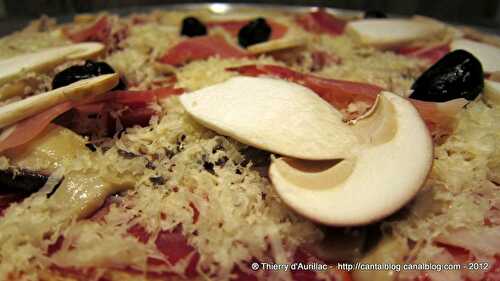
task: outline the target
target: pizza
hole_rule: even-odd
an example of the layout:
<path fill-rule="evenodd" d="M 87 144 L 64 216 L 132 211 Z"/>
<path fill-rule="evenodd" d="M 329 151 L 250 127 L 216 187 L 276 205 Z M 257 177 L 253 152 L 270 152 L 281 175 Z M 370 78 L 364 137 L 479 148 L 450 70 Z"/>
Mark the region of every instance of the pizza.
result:
<path fill-rule="evenodd" d="M 61 23 L 44 16 L 22 29 L 0 39 L 0 280 L 297 280 L 365 281 L 370 280 L 500 280 L 500 41 L 496 36 L 424 17 L 394 18 L 379 12 L 345 12 L 321 8 L 307 9 L 269 8 L 213 4 L 166 9 L 120 16 L 106 12 L 76 15 L 71 22 Z"/>

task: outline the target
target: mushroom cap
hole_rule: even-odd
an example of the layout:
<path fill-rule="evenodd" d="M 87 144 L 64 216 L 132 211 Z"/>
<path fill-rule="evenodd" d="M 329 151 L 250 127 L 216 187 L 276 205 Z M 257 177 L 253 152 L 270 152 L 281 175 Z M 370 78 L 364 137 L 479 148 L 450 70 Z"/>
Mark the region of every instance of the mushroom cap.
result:
<path fill-rule="evenodd" d="M 328 225 L 347 226 L 366 224 L 379 220 L 395 212 L 412 199 L 424 183 L 432 166 L 433 152 L 432 140 L 423 121 L 411 103 L 405 99 L 394 94 L 384 92 L 379 97 L 373 110 L 353 125 L 353 129 L 360 141 L 358 153 L 355 157 L 339 161 L 308 161 L 286 158 L 273 159 L 269 171 L 272 183 L 282 200 L 289 206 L 300 214 L 314 221 Z"/>
<path fill-rule="evenodd" d="M 31 71 L 40 71 L 54 66 L 67 60 L 82 59 L 88 58 L 99 55 L 104 49 L 104 45 L 96 42 L 86 42 L 88 43 L 71 44 L 71 45 L 55 47 L 41 50 L 36 52 L 20 55 L 0 61 L 0 84 L 8 82 L 22 74 Z"/>
<path fill-rule="evenodd" d="M 418 40 L 430 37 L 442 30 L 442 25 L 431 23 L 432 22 L 410 19 L 399 19 L 392 18 L 388 19 L 365 19 L 349 22 L 346 27 L 346 32 L 358 40 L 362 44 L 382 48 L 389 48 L 399 46 Z"/>
<path fill-rule="evenodd" d="M 106 93 L 118 84 L 119 80 L 119 76 L 116 72 L 111 74 L 106 74 L 82 80 L 76 82 L 60 88 L 23 99 L 0 107 L 0 128 L 3 128 L 14 123 L 41 112 L 57 104 L 69 101 L 76 101 Z"/>
<path fill-rule="evenodd" d="M 180 96 L 180 101 L 188 113 L 200 123 L 220 134 L 231 137 L 245 144 L 275 153 L 301 159 L 316 160 L 334 159 L 352 156 L 357 142 L 357 138 L 347 124 L 343 122 L 341 113 L 310 90 L 300 85 L 278 79 L 247 77 L 235 77 L 225 82 Z"/>

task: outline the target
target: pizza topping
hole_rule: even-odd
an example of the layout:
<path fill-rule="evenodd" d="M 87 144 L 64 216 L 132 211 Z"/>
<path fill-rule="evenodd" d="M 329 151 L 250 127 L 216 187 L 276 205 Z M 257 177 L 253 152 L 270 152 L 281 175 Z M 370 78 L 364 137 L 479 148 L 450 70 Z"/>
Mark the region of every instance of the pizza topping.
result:
<path fill-rule="evenodd" d="M 367 10 L 369 11 L 365 11 L 364 15 L 363 13 L 363 18 L 367 19 L 368 18 L 387 18 L 387 16 L 384 12 L 377 10 Z"/>
<path fill-rule="evenodd" d="M 270 76 L 286 80 L 300 84 L 312 90 L 335 107 L 339 109 L 347 107 L 351 103 L 355 101 L 364 101 L 373 103 L 377 94 L 381 92 L 382 88 L 371 84 L 325 78 L 309 74 L 304 74 L 282 66 L 272 65 L 247 65 L 228 69 L 231 71 L 235 71 L 243 75 L 252 76 Z"/>
<path fill-rule="evenodd" d="M 9 193 L 25 193 L 29 194 L 37 191 L 44 186 L 48 179 L 48 176 L 44 174 L 26 169 L 20 169 L 10 168 L 8 169 L 0 169 L 0 194 Z"/>
<path fill-rule="evenodd" d="M 271 35 L 271 27 L 269 26 L 264 18 L 258 18 L 251 21 L 247 24 L 241 28 L 238 34 L 238 41 L 241 47 L 247 48 L 248 46 L 267 41 Z"/>
<path fill-rule="evenodd" d="M 363 102 L 372 105 L 375 101 L 377 94 L 381 92 L 382 88 L 370 84 L 332 79 L 325 78 L 313 75 L 300 73 L 284 67 L 273 65 L 248 65 L 234 68 L 227 69 L 241 74 L 251 76 L 271 76 L 291 81 L 305 86 L 312 90 L 326 101 L 338 109 L 346 109 L 352 102 Z M 458 113 L 467 102 L 465 99 L 457 99 L 442 103 L 427 102 L 410 99 L 424 119 L 433 136 L 438 140 L 445 136 L 449 135 L 453 130 Z"/>
<path fill-rule="evenodd" d="M 59 169 L 64 166 L 67 162 L 86 155 L 89 150 L 85 146 L 87 141 L 70 130 L 56 125 L 50 125 L 38 138 L 30 140 L 19 146 L 5 151 L 4 155 L 8 156 L 11 161 L 11 165 L 24 169 L 39 171 L 48 174 L 52 174 Z"/>
<path fill-rule="evenodd" d="M 240 20 L 234 19 L 232 20 L 226 20 L 222 21 L 218 20 L 208 22 L 207 25 L 209 28 L 216 27 L 220 27 L 232 35 L 236 37 L 242 28 L 250 23 L 250 20 Z M 282 24 L 268 19 L 265 19 L 266 24 L 270 26 L 271 32 L 270 39 L 275 40 L 284 37 L 287 32 L 288 28 Z"/>
<path fill-rule="evenodd" d="M 12 159 L 14 165 L 21 167 L 32 167 L 35 169 L 43 169 L 51 172 L 56 171 L 68 163 L 77 159 L 92 161 L 97 161 L 98 154 L 92 153 L 85 145 L 86 141 L 75 133 L 67 129 L 53 125 L 42 136 L 24 144 L 22 147 L 7 151 L 7 155 Z M 49 199 L 57 206 L 64 206 L 66 212 L 71 212 L 76 217 L 85 217 L 93 212 L 103 203 L 107 196 L 115 192 L 131 186 L 131 182 L 129 177 L 125 175 L 118 177 L 114 173 L 102 171 L 103 175 L 87 169 L 75 172 L 66 172 L 60 186 Z"/>
<path fill-rule="evenodd" d="M 309 159 L 313 160 L 341 158 L 351 155 L 352 143 L 356 142 L 355 136 L 350 132 L 347 125 L 342 122 L 342 117 L 340 113 L 308 89 L 296 84 L 280 80 L 265 78 L 235 77 L 225 82 L 180 96 L 181 102 L 188 113 L 205 126 L 221 134 L 226 135 L 246 144 L 276 153 L 302 159 Z M 283 127 L 284 122 L 289 125 Z"/>
<path fill-rule="evenodd" d="M 8 149 L 14 148 L 24 144 L 34 139 L 45 130 L 54 119 L 72 108 L 72 104 L 69 102 L 64 102 L 53 107 L 45 111 L 25 119 L 16 124 L 15 126 L 11 127 L 12 129 L 7 132 L 8 135 L 0 141 L 0 153 Z"/>
<path fill-rule="evenodd" d="M 183 41 L 169 49 L 159 60 L 159 62 L 175 66 L 182 65 L 191 61 L 206 59 L 213 56 L 218 56 L 221 58 L 241 58 L 249 55 L 243 50 L 228 43 L 223 37 L 216 35 L 212 35 L 210 36 L 204 36 L 194 37 Z"/>
<path fill-rule="evenodd" d="M 181 94 L 184 90 L 176 88 L 164 87 L 152 90 L 140 91 L 113 91 L 103 96 L 97 98 L 87 104 L 76 106 L 71 114 L 65 118 L 64 122 L 59 123 L 82 135 L 88 136 L 92 139 L 99 139 L 103 137 L 111 137 L 124 128 L 132 127 L 136 125 L 143 126 L 147 126 L 152 117 L 160 113 L 156 110 L 151 105 L 170 96 Z"/>
<path fill-rule="evenodd" d="M 315 33 L 325 33 L 333 36 L 337 36 L 343 34 L 347 22 L 343 20 L 328 12 L 323 8 L 312 12 L 305 15 L 302 15 L 297 18 L 297 23 L 306 30 Z"/>
<path fill-rule="evenodd" d="M 424 40 L 443 31 L 443 27 L 440 25 L 428 22 L 408 19 L 365 19 L 350 22 L 347 24 L 346 31 L 349 34 L 362 44 L 379 48 L 391 48 L 408 44 L 417 40 Z"/>
<path fill-rule="evenodd" d="M 107 74 L 79 81 L 69 85 L 47 92 L 37 95 L 0 107 L 0 127 L 3 128 L 26 118 L 42 112 L 55 105 L 68 101 L 75 102 L 85 100 L 107 92 L 118 84 L 119 79 L 117 74 Z"/>
<path fill-rule="evenodd" d="M 181 35 L 186 35 L 184 36 L 192 37 L 205 35 L 207 34 L 207 30 L 204 24 L 194 17 L 187 17 L 183 19 L 182 24 L 181 31 Z"/>
<path fill-rule="evenodd" d="M 84 29 L 77 31 L 73 33 L 68 33 L 67 35 L 72 41 L 77 43 L 82 42 L 88 42 L 92 41 L 96 42 L 107 43 L 109 36 L 111 33 L 111 24 L 108 17 L 104 16 L 97 20 L 94 24 Z"/>
<path fill-rule="evenodd" d="M 48 70 L 57 65 L 70 60 L 83 59 L 95 57 L 104 51 L 104 45 L 97 43 L 82 43 L 65 46 L 51 48 L 32 53 L 24 54 L 0 61 L 0 84 L 11 81 L 30 71 L 40 72 Z"/>
<path fill-rule="evenodd" d="M 425 47 L 427 46 L 421 47 L 412 47 L 414 46 L 406 47 L 400 47 L 395 50 L 396 53 L 401 54 L 407 56 L 420 58 L 428 61 L 433 64 L 435 63 L 448 53 L 450 52 L 450 48 L 449 44 L 443 44 L 441 45 L 433 46 Z"/>
<path fill-rule="evenodd" d="M 295 210 L 313 220 L 332 225 L 352 225 L 368 223 L 382 218 L 397 210 L 414 196 L 426 178 L 432 162 L 432 142 L 419 114 L 409 102 L 402 98 L 386 93 L 368 114 L 357 120 L 351 129 L 341 121 L 341 116 L 330 107 L 325 107 L 302 88 L 296 85 L 266 78 L 253 79 L 237 77 L 220 84 L 181 96 L 181 102 L 188 112 L 199 122 L 221 134 L 230 136 L 244 143 L 279 154 L 309 160 L 346 159 L 341 161 L 324 161 L 320 162 L 282 159 L 274 160 L 269 172 L 274 185 L 284 201 Z M 404 180 L 390 181 L 390 169 L 378 176 L 371 173 L 387 155 L 396 155 L 383 166 L 393 166 L 405 174 Z M 366 211 L 334 214 L 330 211 L 340 204 L 343 211 L 362 205 L 371 205 Z M 388 196 L 395 184 L 399 186 L 397 195 Z M 378 195 L 380 199 L 379 203 L 367 203 Z M 368 196 L 358 196 L 359 188 L 363 188 L 363 193 Z M 412 158 L 411 165 L 407 164 L 406 156 Z M 310 202 L 316 202 L 316 208 L 310 208 Z M 281 126 L 285 121 L 290 126 Z M 296 122 L 292 116 L 299 116 Z M 386 197 L 391 197 L 392 201 L 387 201 Z"/>
<path fill-rule="evenodd" d="M 256 162 L 240 152 L 246 149 L 245 145 L 205 129 L 188 116 L 176 97 L 154 104 L 159 98 L 148 91 L 161 85 L 154 83 L 163 79 L 165 71 L 156 66 L 155 59 L 181 40 L 178 23 L 190 12 L 160 11 L 141 16 L 144 24 L 138 27 L 131 18 L 123 19 L 107 15 L 107 24 L 95 29 L 94 38 L 104 35 L 108 43 L 113 33 L 106 34 L 106 29 L 117 30 L 124 26 L 130 29 L 131 35 L 103 58 L 129 80 L 137 90 L 118 93 L 83 106 L 68 102 L 58 105 L 37 123 L 37 115 L 28 118 L 5 130 L 3 136 L 12 136 L 20 142 L 32 139 L 32 132 L 45 131 L 30 143 L 44 148 L 43 138 L 53 130 L 45 128 L 59 111 L 73 107 L 78 116 L 74 123 L 83 123 L 80 116 L 88 116 L 88 120 L 112 108 L 122 108 L 120 119 L 125 126 L 125 115 L 135 122 L 150 126 L 129 128 L 112 140 L 111 148 L 97 148 L 91 157 L 85 152 L 63 162 L 69 180 L 61 188 L 79 190 L 53 200 L 36 194 L 9 208 L 1 221 L 0 279 L 48 278 L 53 274 L 82 279 L 167 278 L 170 271 L 183 276 L 190 267 L 197 276 L 221 280 L 308 280 L 333 279 L 329 272 L 278 272 L 250 271 L 248 261 L 273 261 L 279 263 L 318 260 L 292 257 L 305 242 L 314 245 L 330 234 L 308 220 L 295 215 L 271 188 L 267 174 L 270 158 L 267 152 L 257 149 L 262 155 Z M 481 231 L 484 211 L 493 205 L 491 195 L 495 186 L 487 179 L 496 181 L 497 144 L 495 120 L 498 111 L 486 88 L 482 99 L 475 99 L 457 118 L 456 113 L 461 110 L 463 99 L 440 103 L 411 100 L 433 133 L 459 119 L 462 127 L 450 127 L 453 134 L 444 145 L 438 147 L 432 175 L 424 191 L 432 190 L 432 198 L 418 205 L 408 205 L 409 211 L 383 222 L 404 245 L 416 243 L 410 254 L 404 247 L 390 247 L 389 252 L 402 258 L 394 261 L 388 253 L 378 260 L 362 260 L 367 263 L 403 263 L 403 254 L 406 262 L 425 262 L 429 252 L 420 251 L 421 245 L 435 251 L 432 237 L 458 226 Z M 244 70 L 294 81 L 311 89 L 351 118 L 372 105 L 382 88 L 374 85 L 331 79 L 327 77 L 379 84 L 403 94 L 426 62 L 361 46 L 346 36 L 325 36 L 328 32 L 320 30 L 321 36 L 298 31 L 316 43 L 296 45 L 302 48 L 293 50 L 293 44 L 284 52 L 304 59 L 278 62 L 302 71 L 313 69 L 323 77 L 293 71 L 284 67 L 264 66 Z M 223 70 L 228 67 L 250 64 L 276 63 L 273 51 L 291 41 L 268 40 L 248 47 L 246 53 L 265 55 L 226 59 L 216 54 L 210 59 L 195 62 L 178 69 L 180 86 L 193 90 L 225 80 L 235 74 Z M 22 52 L 31 53 L 43 46 L 65 43 L 56 30 L 50 36 L 46 31 L 17 46 L 5 37 L 3 57 Z M 108 173 L 107 165 L 133 176 L 129 184 L 114 189 L 99 175 Z M 274 39 L 275 30 L 272 19 L 288 24 L 292 14 L 265 10 L 248 15 L 244 21 L 265 15 L 272 30 L 270 39 Z M 102 198 L 113 192 L 121 193 L 112 198 L 116 201 L 98 221 L 81 219 L 101 205 Z M 50 90 L 50 76 L 33 74 L 45 84 L 16 84 L 27 96 Z M 447 49 L 426 51 L 431 45 L 410 52 L 409 56 L 435 62 Z M 403 273 L 383 271 L 366 273 L 363 280 L 402 278 Z M 314 56 L 316 50 L 334 50 L 343 63 L 329 66 L 323 56 Z M 39 153 L 20 146 L 3 151 L 3 160 L 28 153 Z M 349 251 L 345 256 L 358 254 L 362 239 L 343 244 Z M 355 170 L 359 159 L 345 159 L 333 167 L 348 169 L 353 161 Z M 190 255 L 179 255 L 175 243 L 191 247 Z M 340 271 L 333 280 L 351 280 L 347 273 Z M 484 221 L 488 225 L 498 223 L 492 212 Z M 129 152 L 137 157 L 124 159 L 116 149 Z M 159 238 L 175 241 L 154 247 Z M 93 15 L 87 22 L 104 22 L 101 17 Z M 164 236 L 175 232 L 184 239 L 171 239 Z M 130 235 L 137 232 L 147 234 L 146 239 L 136 236 L 140 241 Z M 350 174 L 340 169 L 337 181 Z M 244 18 L 231 12 L 224 19 Z M 473 190 L 472 194 L 456 187 L 462 185 Z M 419 205 L 431 205 L 436 215 Z M 182 257 L 173 265 L 168 264 L 174 256 Z M 464 273 L 475 280 L 481 278 L 475 273 Z M 238 39 L 225 35 L 228 45 Z M 286 35 L 295 34 L 295 25 L 287 25 L 291 29 Z M 83 198 L 83 206 L 72 199 L 79 196 Z M 336 247 L 326 254 L 342 254 Z M 55 251 L 47 251 L 47 245 L 57 245 Z M 394 220 L 401 220 L 402 227 L 394 227 Z M 97 194 L 88 190 L 91 186 L 103 193 Z M 191 267 L 193 255 L 200 259 Z M 66 145 L 58 143 L 49 152 Z M 380 161 L 373 174 L 384 166 Z M 437 36 L 440 44 L 448 39 Z M 324 160 L 324 167 L 335 162 Z M 216 4 L 220 11 L 228 6 Z M 305 106 L 293 113 L 300 115 Z M 176 68 L 164 65 L 169 72 Z M 444 207 L 434 208 L 436 201 Z M 153 113 L 159 116 L 149 122 Z M 120 192 L 133 185 L 133 190 Z M 29 127 L 20 126 L 28 120 Z M 472 246 L 474 239 L 466 237 Z"/>
<path fill-rule="evenodd" d="M 111 74 L 117 72 L 110 66 L 104 62 L 98 62 L 87 60 L 84 65 L 75 65 L 65 69 L 54 76 L 52 83 L 52 89 L 59 88 L 81 80 L 90 78 L 98 76 L 104 74 Z M 122 80 L 120 80 L 117 86 L 112 90 L 124 90 L 126 87 Z"/>
<path fill-rule="evenodd" d="M 248 52 L 255 55 L 266 53 L 272 53 L 277 54 L 275 53 L 284 50 L 291 49 L 303 46 L 307 44 L 306 38 L 302 36 L 297 36 L 286 36 L 282 38 L 268 41 L 262 43 L 258 43 L 250 46 L 247 49 Z"/>
<path fill-rule="evenodd" d="M 451 42 L 451 50 L 464 50 L 469 52 L 477 58 L 481 63 L 485 72 L 491 73 L 493 72 L 500 71 L 500 48 L 487 44 L 478 42 L 466 39 L 458 39 Z"/>
<path fill-rule="evenodd" d="M 426 101 L 443 102 L 459 98 L 465 98 L 469 100 L 473 100 L 482 92 L 484 83 L 483 82 L 484 78 L 482 66 L 475 56 L 468 52 L 463 50 L 457 50 L 448 54 L 428 69 L 416 80 L 412 86 L 413 91 L 409 98 Z"/>
<path fill-rule="evenodd" d="M 438 237 L 436 240 L 444 244 L 462 248 L 470 251 L 473 256 L 479 259 L 483 259 L 486 257 L 492 257 L 500 253 L 500 226 L 495 225 L 479 231 L 467 229 L 458 229 L 452 233 Z"/>
<path fill-rule="evenodd" d="M 344 226 L 366 224 L 379 220 L 391 214 L 399 209 L 413 198 L 425 181 L 432 165 L 433 147 L 429 132 L 415 107 L 407 100 L 391 93 L 383 92 L 370 112 L 353 122 L 350 128 L 359 140 L 350 144 L 354 147 L 355 155 L 340 161 L 307 161 L 288 158 L 274 159 L 269 169 L 270 178 L 277 192 L 285 203 L 300 214 L 314 221 L 329 225 Z M 399 177 L 394 177 L 392 172 L 398 170 Z"/>

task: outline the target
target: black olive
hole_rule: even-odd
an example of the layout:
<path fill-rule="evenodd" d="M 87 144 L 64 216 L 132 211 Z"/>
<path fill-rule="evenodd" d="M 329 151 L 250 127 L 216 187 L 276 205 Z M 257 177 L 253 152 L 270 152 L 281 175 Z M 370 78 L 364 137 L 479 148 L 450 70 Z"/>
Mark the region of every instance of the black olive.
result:
<path fill-rule="evenodd" d="M 241 28 L 238 34 L 238 41 L 241 46 L 246 48 L 251 45 L 267 41 L 270 37 L 272 31 L 270 26 L 269 26 L 264 18 L 258 18 L 251 21 L 247 24 Z"/>
<path fill-rule="evenodd" d="M 56 74 L 52 82 L 52 89 L 59 88 L 81 80 L 86 79 L 104 74 L 115 73 L 115 70 L 105 62 L 96 62 L 89 60 L 87 60 L 84 65 L 75 65 L 65 69 L 62 71 Z M 119 84 L 112 90 L 122 90 L 127 89 L 121 78 Z"/>
<path fill-rule="evenodd" d="M 364 18 L 387 18 L 387 16 L 384 12 L 377 10 L 369 10 L 364 12 Z"/>
<path fill-rule="evenodd" d="M 18 193 L 32 193 L 37 191 L 48 181 L 48 176 L 34 171 L 23 169 L 15 171 L 11 168 L 4 170 L 0 170 L 0 193 L 5 193 L 9 192 Z"/>
<path fill-rule="evenodd" d="M 456 50 L 446 55 L 427 70 L 416 80 L 412 86 L 413 93 L 410 96 L 410 98 L 424 101 L 443 102 L 458 98 L 465 98 L 469 100 L 473 100 L 482 92 L 484 85 L 484 76 L 482 66 L 478 59 L 468 52 L 463 50 Z"/>
<path fill-rule="evenodd" d="M 190 37 L 206 35 L 207 34 L 207 30 L 204 24 L 194 17 L 185 17 L 182 23 L 181 34 Z"/>

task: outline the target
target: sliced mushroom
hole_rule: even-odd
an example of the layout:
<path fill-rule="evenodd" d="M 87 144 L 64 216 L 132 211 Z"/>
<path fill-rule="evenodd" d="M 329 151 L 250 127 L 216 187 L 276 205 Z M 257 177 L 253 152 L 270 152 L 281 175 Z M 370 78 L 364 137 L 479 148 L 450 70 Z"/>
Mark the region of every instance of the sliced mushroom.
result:
<path fill-rule="evenodd" d="M 430 22 L 408 19 L 392 19 L 366 19 L 354 21 L 348 23 L 346 29 L 347 34 L 351 35 L 362 44 L 380 48 L 388 48 L 395 47 L 416 41 L 428 38 L 442 31 L 443 31 L 443 26 L 438 24 L 434 24 Z"/>
<path fill-rule="evenodd" d="M 491 45 L 470 40 L 466 39 L 453 40 L 450 46 L 452 50 L 459 50 L 459 49 L 467 51 L 474 55 L 481 63 L 484 71 L 487 72 L 493 72 L 500 71 L 500 48 Z"/>
<path fill-rule="evenodd" d="M 482 97 L 485 101 L 486 102 L 491 105 L 495 105 L 499 106 L 500 104 L 500 82 L 497 82 L 489 80 L 485 80 L 484 85 L 484 89 Z"/>
<path fill-rule="evenodd" d="M 297 84 L 270 78 L 236 77 L 225 82 L 180 96 L 180 100 L 186 111 L 200 123 L 222 135 L 229 136 L 245 144 L 282 155 L 303 159 L 315 160 L 338 159 L 353 156 L 353 143 L 357 143 L 356 137 L 347 124 L 342 121 L 342 114 L 327 103 L 310 90 Z"/>
<path fill-rule="evenodd" d="M 253 54 L 259 54 L 272 52 L 286 49 L 297 48 L 303 46 L 307 43 L 305 38 L 300 36 L 293 36 L 287 35 L 285 37 L 268 41 L 261 43 L 255 44 L 248 47 L 246 50 Z"/>
<path fill-rule="evenodd" d="M 76 101 L 105 93 L 117 85 L 119 81 L 119 77 L 117 73 L 98 76 L 88 79 L 78 81 L 67 86 L 34 96 L 0 107 L 0 128 L 3 128 L 16 122 L 43 111 L 52 106 L 67 101 Z"/>
<path fill-rule="evenodd" d="M 45 49 L 34 53 L 24 54 L 0 61 L 0 84 L 1 84 L 11 81 L 24 73 L 32 71 L 38 72 L 43 71 L 68 60 L 81 59 L 85 59 L 95 57 L 104 51 L 104 44 L 93 42 L 88 43 L 83 43 Z"/>
<path fill-rule="evenodd" d="M 270 178 L 277 192 L 285 203 L 300 214 L 314 221 L 329 225 L 346 226 L 367 224 L 383 218 L 398 210 L 413 198 L 425 181 L 432 165 L 433 149 L 431 137 L 421 117 L 408 100 L 391 93 L 383 92 L 370 112 L 353 123 L 351 130 L 358 138 L 358 142 L 351 142 L 351 146 L 355 147 L 356 154 L 341 161 L 309 161 L 287 158 L 273 159 L 269 171 Z"/>

